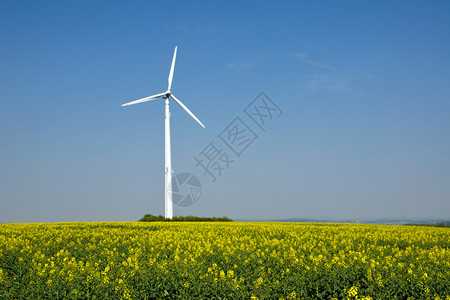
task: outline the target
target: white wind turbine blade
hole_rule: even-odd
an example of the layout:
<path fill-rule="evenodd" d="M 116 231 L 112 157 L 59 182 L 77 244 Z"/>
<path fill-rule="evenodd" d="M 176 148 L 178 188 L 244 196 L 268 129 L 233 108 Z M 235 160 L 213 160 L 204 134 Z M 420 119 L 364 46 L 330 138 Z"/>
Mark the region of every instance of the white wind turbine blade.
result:
<path fill-rule="evenodd" d="M 195 120 L 204 128 L 206 127 L 201 123 L 201 122 L 187 107 L 179 100 L 172 94 L 170 95 L 186 112 Z"/>
<path fill-rule="evenodd" d="M 171 88 L 173 77 L 174 70 L 176 57 L 177 51 L 177 47 L 176 45 L 174 52 L 172 63 L 168 79 L 168 91 L 172 90 L 171 89 Z"/>
<path fill-rule="evenodd" d="M 162 93 L 147 97 L 143 98 L 133 101 L 120 105 L 122 106 L 126 106 L 131 105 L 148 101 L 153 100 L 154 100 L 167 94 L 167 92 L 163 92 L 165 93 Z"/>

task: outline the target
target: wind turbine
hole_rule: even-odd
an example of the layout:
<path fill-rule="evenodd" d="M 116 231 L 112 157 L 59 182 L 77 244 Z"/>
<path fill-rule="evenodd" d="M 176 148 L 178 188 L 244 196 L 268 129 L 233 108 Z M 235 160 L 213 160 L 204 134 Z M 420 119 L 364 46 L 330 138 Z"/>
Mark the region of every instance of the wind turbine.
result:
<path fill-rule="evenodd" d="M 174 51 L 173 58 L 169 75 L 168 80 L 168 88 L 166 92 L 161 93 L 126 103 L 121 106 L 126 106 L 149 101 L 154 100 L 161 98 L 165 99 L 165 219 L 173 219 L 172 185 L 172 173 L 173 173 L 171 165 L 171 151 L 170 128 L 170 113 L 169 109 L 170 99 L 171 97 L 177 103 L 196 121 L 204 128 L 206 128 L 197 117 L 178 99 L 172 94 L 171 89 L 176 58 L 177 50 L 177 45 Z"/>

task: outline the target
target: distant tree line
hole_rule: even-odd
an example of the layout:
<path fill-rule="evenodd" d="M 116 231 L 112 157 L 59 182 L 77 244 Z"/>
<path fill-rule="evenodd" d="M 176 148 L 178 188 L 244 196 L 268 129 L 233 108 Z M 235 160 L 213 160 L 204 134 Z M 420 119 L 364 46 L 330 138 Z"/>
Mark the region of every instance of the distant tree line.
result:
<path fill-rule="evenodd" d="M 143 215 L 145 216 L 138 221 L 143 222 L 232 222 L 233 220 L 225 216 L 223 217 L 214 217 L 210 218 L 208 217 L 186 216 L 175 216 L 171 219 L 166 219 L 163 215 L 155 216 L 151 214 L 150 214 Z"/>
<path fill-rule="evenodd" d="M 421 226 L 438 227 L 450 227 L 450 222 L 440 222 L 438 223 L 432 223 L 426 224 L 428 223 L 423 224 L 419 223 L 406 224 L 406 225 L 413 226 Z"/>

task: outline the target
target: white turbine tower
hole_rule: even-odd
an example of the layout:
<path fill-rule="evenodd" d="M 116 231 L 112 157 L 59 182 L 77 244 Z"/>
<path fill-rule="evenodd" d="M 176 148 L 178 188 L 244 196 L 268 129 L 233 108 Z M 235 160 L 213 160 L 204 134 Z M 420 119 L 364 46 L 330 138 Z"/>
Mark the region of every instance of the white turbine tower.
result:
<path fill-rule="evenodd" d="M 144 102 L 157 99 L 162 97 L 165 101 L 165 218 L 172 219 L 173 215 L 172 188 L 172 178 L 171 155 L 170 127 L 170 119 L 169 102 L 170 96 L 177 103 L 196 121 L 204 128 L 206 128 L 195 115 L 178 99 L 171 93 L 171 89 L 173 76 L 176 57 L 177 51 L 177 47 L 175 47 L 173 58 L 169 75 L 168 80 L 168 87 L 167 91 L 162 93 L 147 97 L 123 104 L 122 106 L 126 106 Z"/>

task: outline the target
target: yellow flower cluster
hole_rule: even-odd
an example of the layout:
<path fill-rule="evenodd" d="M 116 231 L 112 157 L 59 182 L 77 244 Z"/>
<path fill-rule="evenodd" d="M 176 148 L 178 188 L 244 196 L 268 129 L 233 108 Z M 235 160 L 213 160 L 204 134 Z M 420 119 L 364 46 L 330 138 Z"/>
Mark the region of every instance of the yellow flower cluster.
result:
<path fill-rule="evenodd" d="M 188 299 L 231 298 L 254 299 L 404 299 L 411 297 L 418 299 L 450 299 L 450 231 L 444 228 L 342 224 L 258 223 L 157 223 L 122 222 L 116 223 L 0 224 L 0 299 L 51 298 L 81 299 L 86 298 L 119 299 L 165 298 Z"/>

